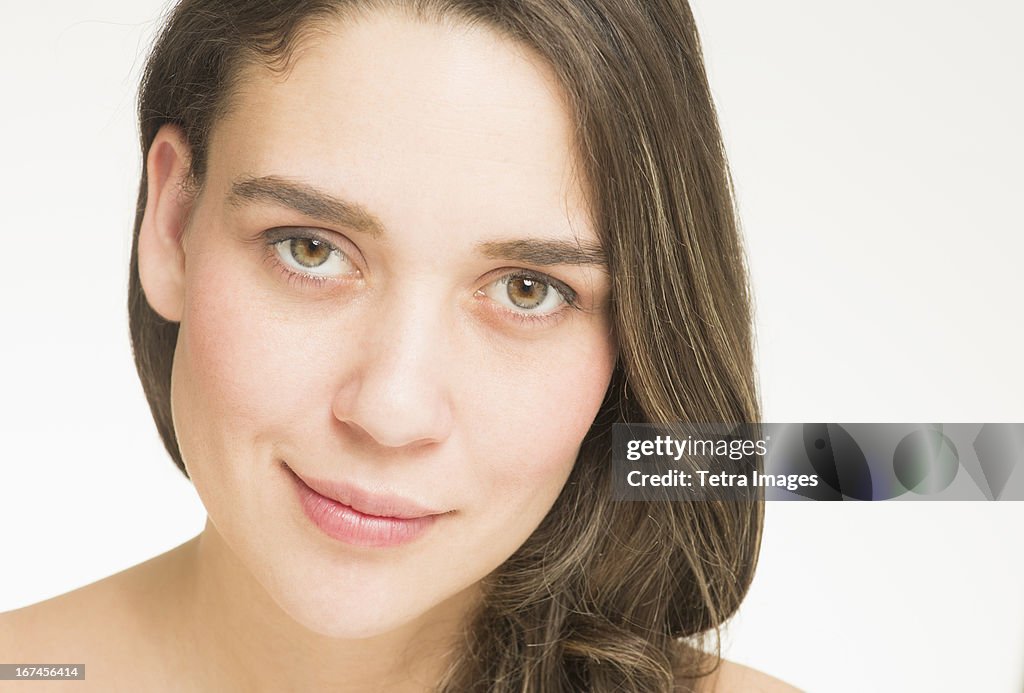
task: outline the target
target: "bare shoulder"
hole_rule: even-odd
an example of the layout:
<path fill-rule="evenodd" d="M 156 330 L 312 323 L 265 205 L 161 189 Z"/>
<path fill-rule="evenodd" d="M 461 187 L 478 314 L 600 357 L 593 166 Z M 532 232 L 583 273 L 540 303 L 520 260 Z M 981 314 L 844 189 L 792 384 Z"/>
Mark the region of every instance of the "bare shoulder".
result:
<path fill-rule="evenodd" d="M 82 657 L 92 658 L 102 654 L 103 644 L 116 641 L 116 634 L 131 630 L 132 611 L 128 606 L 129 600 L 127 587 L 130 580 L 123 574 L 119 573 L 64 594 L 21 608 L 0 614 L 0 651 L 5 661 L 82 661 Z"/>
<path fill-rule="evenodd" d="M 118 663 L 131 656 L 141 656 L 144 645 L 158 639 L 153 627 L 154 620 L 153 603 L 161 601 L 154 598 L 167 567 L 173 563 L 173 551 L 69 592 L 34 604 L 0 614 L 0 661 L 15 662 L 49 662 Z"/>
<path fill-rule="evenodd" d="M 140 646 L 148 639 L 140 617 L 133 608 L 130 588 L 131 578 L 120 573 L 64 594 L 18 609 L 0 614 L 0 661 L 81 664 L 86 667 L 86 680 L 77 682 L 76 688 L 83 692 L 145 690 L 134 685 L 140 681 L 132 668 L 149 661 Z M 36 682 L 41 684 L 40 692 L 60 689 L 63 682 Z"/>
<path fill-rule="evenodd" d="M 801 689 L 758 670 L 730 661 L 722 659 L 715 670 L 702 681 L 699 689 L 699 693 L 800 693 Z"/>

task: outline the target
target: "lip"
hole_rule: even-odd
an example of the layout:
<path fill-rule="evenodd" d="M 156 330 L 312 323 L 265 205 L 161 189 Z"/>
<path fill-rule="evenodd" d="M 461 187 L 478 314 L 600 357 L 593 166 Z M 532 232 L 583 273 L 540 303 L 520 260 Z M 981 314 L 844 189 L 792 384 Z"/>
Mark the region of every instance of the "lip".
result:
<path fill-rule="evenodd" d="M 424 534 L 446 512 L 432 509 L 400 496 L 372 494 L 349 484 L 300 475 L 284 464 L 295 485 L 300 504 L 307 518 L 325 534 L 338 541 L 360 547 L 392 547 L 412 542 Z"/>

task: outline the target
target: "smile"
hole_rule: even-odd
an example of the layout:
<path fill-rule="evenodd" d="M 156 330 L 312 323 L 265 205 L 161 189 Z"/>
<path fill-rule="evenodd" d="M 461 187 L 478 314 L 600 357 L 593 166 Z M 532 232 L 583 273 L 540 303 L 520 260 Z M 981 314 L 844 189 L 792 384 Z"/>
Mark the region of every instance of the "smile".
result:
<path fill-rule="evenodd" d="M 328 536 L 343 543 L 355 546 L 378 548 L 399 546 L 417 540 L 439 518 L 447 513 L 426 508 L 410 500 L 396 496 L 371 494 L 349 485 L 331 481 L 299 476 L 288 465 L 283 465 L 294 483 L 301 507 L 312 523 Z"/>

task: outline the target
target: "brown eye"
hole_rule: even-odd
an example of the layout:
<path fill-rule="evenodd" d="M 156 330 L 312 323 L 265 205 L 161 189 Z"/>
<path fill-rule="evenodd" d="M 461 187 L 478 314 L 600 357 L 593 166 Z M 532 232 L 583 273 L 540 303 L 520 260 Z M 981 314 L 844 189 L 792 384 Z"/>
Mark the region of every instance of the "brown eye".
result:
<path fill-rule="evenodd" d="M 330 246 L 316 239 L 306 238 L 298 238 L 290 240 L 290 251 L 293 258 L 301 265 L 308 268 L 314 268 L 324 264 L 330 257 L 333 250 Z"/>
<path fill-rule="evenodd" d="M 529 277 L 510 278 L 506 285 L 506 293 L 511 302 L 516 306 L 523 309 L 532 310 L 541 305 L 548 294 L 550 287 L 545 283 Z"/>
<path fill-rule="evenodd" d="M 272 243 L 279 259 L 290 272 L 319 277 L 331 277 L 338 278 L 358 275 L 359 271 L 346 254 L 328 242 L 314 237 L 291 237 Z"/>
<path fill-rule="evenodd" d="M 571 304 L 576 295 L 572 290 L 556 280 L 537 273 L 527 272 L 516 272 L 500 278 L 482 289 L 480 293 L 512 312 L 539 318 L 556 313 L 567 304 Z"/>

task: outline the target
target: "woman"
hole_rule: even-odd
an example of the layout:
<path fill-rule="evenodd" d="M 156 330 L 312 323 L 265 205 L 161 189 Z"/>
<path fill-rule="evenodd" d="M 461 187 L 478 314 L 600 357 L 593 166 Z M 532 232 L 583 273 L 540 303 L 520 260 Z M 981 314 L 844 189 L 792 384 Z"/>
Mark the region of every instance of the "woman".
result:
<path fill-rule="evenodd" d="M 67 595 L 1 617 L 5 661 L 83 661 L 96 689 L 561 691 L 790 690 L 784 683 L 702 654 L 696 643 L 736 610 L 754 573 L 763 517 L 759 503 L 625 503 L 610 498 L 609 426 L 616 421 L 757 421 L 746 282 L 728 175 L 692 18 L 685 3 L 560 0 L 509 3 L 304 0 L 286 2 L 186 0 L 175 9 L 150 58 L 139 101 L 144 167 L 133 246 L 129 304 L 137 366 L 159 430 L 175 463 L 192 480 L 210 516 L 201 535 L 162 556 Z"/>

